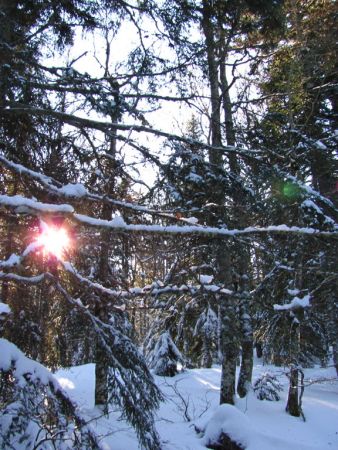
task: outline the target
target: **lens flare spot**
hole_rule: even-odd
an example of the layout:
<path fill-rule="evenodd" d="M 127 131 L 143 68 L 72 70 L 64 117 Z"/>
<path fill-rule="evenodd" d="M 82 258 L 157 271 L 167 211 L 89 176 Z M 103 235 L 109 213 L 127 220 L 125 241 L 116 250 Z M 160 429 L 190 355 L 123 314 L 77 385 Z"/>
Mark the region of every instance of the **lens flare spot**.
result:
<path fill-rule="evenodd" d="M 299 195 L 300 191 L 299 187 L 296 185 L 290 182 L 287 182 L 283 184 L 282 188 L 282 192 L 284 196 L 291 199 L 296 197 Z"/>
<path fill-rule="evenodd" d="M 45 253 L 53 255 L 60 260 L 62 258 L 65 252 L 70 245 L 70 239 L 67 232 L 64 228 L 54 226 L 50 226 L 45 223 L 43 229 L 37 240 L 37 244 L 42 247 Z"/>

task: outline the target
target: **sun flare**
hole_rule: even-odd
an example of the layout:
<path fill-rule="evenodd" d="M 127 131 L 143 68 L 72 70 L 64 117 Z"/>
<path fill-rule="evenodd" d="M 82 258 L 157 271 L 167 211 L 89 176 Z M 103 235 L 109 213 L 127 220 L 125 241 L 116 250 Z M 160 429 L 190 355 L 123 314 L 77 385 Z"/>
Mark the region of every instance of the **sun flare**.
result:
<path fill-rule="evenodd" d="M 66 229 L 60 227 L 52 226 L 44 224 L 43 229 L 37 240 L 38 245 L 42 247 L 45 253 L 51 254 L 60 259 L 63 257 L 64 253 L 70 245 L 70 239 L 66 230 Z"/>

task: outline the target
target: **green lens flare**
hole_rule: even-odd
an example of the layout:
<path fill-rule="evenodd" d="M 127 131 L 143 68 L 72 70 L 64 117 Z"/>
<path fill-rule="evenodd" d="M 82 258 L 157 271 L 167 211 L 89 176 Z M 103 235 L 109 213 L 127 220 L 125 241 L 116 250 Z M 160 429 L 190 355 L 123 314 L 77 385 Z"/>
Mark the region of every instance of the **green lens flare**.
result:
<path fill-rule="evenodd" d="M 282 194 L 286 197 L 291 199 L 296 197 L 299 195 L 300 191 L 299 187 L 296 185 L 290 182 L 285 182 L 282 187 Z"/>

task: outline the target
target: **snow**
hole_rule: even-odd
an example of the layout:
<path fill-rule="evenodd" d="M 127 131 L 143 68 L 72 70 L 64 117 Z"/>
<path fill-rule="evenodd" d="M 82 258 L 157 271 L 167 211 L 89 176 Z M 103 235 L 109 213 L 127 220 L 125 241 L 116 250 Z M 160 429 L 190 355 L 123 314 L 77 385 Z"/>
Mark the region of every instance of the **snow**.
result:
<path fill-rule="evenodd" d="M 216 292 L 220 291 L 220 287 L 216 285 L 208 285 L 204 286 L 204 289 L 211 292 Z"/>
<path fill-rule="evenodd" d="M 41 212 L 51 212 L 66 213 L 70 213 L 74 212 L 74 208 L 70 205 L 66 204 L 54 204 L 42 203 L 37 201 L 33 199 L 29 199 L 20 195 L 9 196 L 5 195 L 0 195 L 0 204 L 7 206 L 14 207 L 18 208 L 20 213 L 29 213 L 31 209 Z"/>
<path fill-rule="evenodd" d="M 197 184 L 199 183 L 203 183 L 203 177 L 202 177 L 194 172 L 190 172 L 186 177 L 186 181 L 190 181 L 193 182 Z"/>
<path fill-rule="evenodd" d="M 27 357 L 19 350 L 17 346 L 3 338 L 0 338 L 0 370 L 9 371 L 14 361 L 15 365 L 14 375 L 18 380 L 19 384 L 23 385 L 27 383 L 26 375 L 29 374 L 29 380 L 39 380 L 44 384 L 52 383 L 57 388 L 59 388 L 59 384 L 52 374 L 43 366 L 37 362 Z"/>
<path fill-rule="evenodd" d="M 307 295 L 302 298 L 295 296 L 290 303 L 282 305 L 274 304 L 274 311 L 292 310 L 310 307 L 311 306 L 310 301 L 310 295 Z"/>
<path fill-rule="evenodd" d="M 246 448 L 252 440 L 252 436 L 254 435 L 254 430 L 250 421 L 246 415 L 234 406 L 226 404 L 218 406 L 208 422 L 206 426 L 203 438 L 203 442 L 206 446 L 217 442 L 221 434 L 224 433 L 230 437 L 234 442 Z"/>
<path fill-rule="evenodd" d="M 183 358 L 181 354 L 172 340 L 169 332 L 163 332 L 156 342 L 155 347 L 151 350 L 147 356 L 148 365 L 156 374 L 161 375 L 166 375 L 177 372 L 177 362 L 183 362 Z"/>
<path fill-rule="evenodd" d="M 171 378 L 155 377 L 156 382 L 164 394 L 166 399 L 161 405 L 156 417 L 156 427 L 161 437 L 163 450 L 205 450 L 205 442 L 208 436 L 222 428 L 231 434 L 233 438 L 247 444 L 246 450 L 333 450 L 338 448 L 338 382 L 334 367 L 305 369 L 305 381 L 326 378 L 326 382 L 312 384 L 306 387 L 303 399 L 303 406 L 306 422 L 299 418 L 294 418 L 286 413 L 285 409 L 288 386 L 288 380 L 284 369 L 264 365 L 257 358 L 254 368 L 253 382 L 267 371 L 278 377 L 282 385 L 281 400 L 276 402 L 259 401 L 251 391 L 246 399 L 237 399 L 234 407 L 227 405 L 219 406 L 219 389 L 221 369 L 218 365 L 208 369 L 199 369 L 187 370 Z M 102 412 L 94 407 L 94 394 L 95 364 L 87 365 L 60 370 L 56 373 L 59 383 L 78 404 L 82 414 L 90 420 L 97 433 L 104 437 L 101 442 L 106 450 L 139 450 L 136 434 L 133 429 L 120 419 L 118 413 L 112 410 L 108 418 L 102 417 Z M 195 427 L 206 428 L 203 436 L 195 432 Z M 211 417 L 217 421 L 217 427 L 212 425 Z"/>
<path fill-rule="evenodd" d="M 58 189 L 58 192 L 63 195 L 67 197 L 82 197 L 87 195 L 87 190 L 84 186 L 84 185 L 80 183 L 75 183 L 77 184 L 68 183 L 70 184 L 65 185 L 61 188 Z"/>
<path fill-rule="evenodd" d="M 300 292 L 300 290 L 298 289 L 288 289 L 287 291 L 289 295 L 293 296 L 297 296 Z"/>
<path fill-rule="evenodd" d="M 192 216 L 188 218 L 183 219 L 185 220 L 184 221 L 193 225 L 196 225 L 198 222 L 198 218 Z"/>
<path fill-rule="evenodd" d="M 11 310 L 9 306 L 8 305 L 1 302 L 0 303 L 0 317 L 3 314 L 10 314 Z"/>
<path fill-rule="evenodd" d="M 325 215 L 321 208 L 311 200 L 309 199 L 304 200 L 301 205 L 302 208 L 306 208 L 314 210 L 317 214 L 323 217 L 325 222 L 332 225 L 336 226 L 336 224 L 334 220 L 330 217 Z"/>
<path fill-rule="evenodd" d="M 301 207 L 305 207 L 309 208 L 314 209 L 317 213 L 322 215 L 323 213 L 321 209 L 311 200 L 310 199 L 306 199 L 306 200 L 302 202 Z"/>
<path fill-rule="evenodd" d="M 315 142 L 315 144 L 316 148 L 322 150 L 326 150 L 327 148 L 327 146 L 321 141 L 319 140 Z"/>
<path fill-rule="evenodd" d="M 118 215 L 114 216 L 111 222 L 113 227 L 118 227 L 116 228 L 124 227 L 126 224 L 122 216 Z"/>
<path fill-rule="evenodd" d="M 242 229 L 234 229 L 230 230 L 226 228 L 206 227 L 195 225 L 180 226 L 176 225 L 167 226 L 142 224 L 126 224 L 123 220 L 117 220 L 116 216 L 113 220 L 106 220 L 80 214 L 74 214 L 73 218 L 79 222 L 95 227 L 102 227 L 114 229 L 119 229 L 125 231 L 138 232 L 142 232 L 158 234 L 164 233 L 169 234 L 198 234 L 203 235 L 226 236 L 232 237 L 238 235 L 247 235 L 263 233 L 287 233 L 311 235 L 332 236 L 336 236 L 337 232 L 324 231 L 310 227 L 305 227 L 289 226 L 285 224 L 268 226 L 263 228 L 257 227 L 249 227 Z"/>
<path fill-rule="evenodd" d="M 74 213 L 74 208 L 68 204 L 52 204 L 44 203 L 18 195 L 12 196 L 0 195 L 0 204 L 11 207 L 15 207 L 18 213 L 31 213 L 32 211 L 54 213 L 73 213 L 74 220 L 95 227 L 103 227 L 134 232 L 166 233 L 177 234 L 199 234 L 221 236 L 225 236 L 248 235 L 258 233 L 290 233 L 311 235 L 334 236 L 337 232 L 322 231 L 318 229 L 307 227 L 288 226 L 284 224 L 278 225 L 272 225 L 264 228 L 254 227 L 249 227 L 242 229 L 236 229 L 230 230 L 226 228 L 204 227 L 196 225 L 179 226 L 175 225 L 169 226 L 138 224 L 126 224 L 121 216 L 116 216 L 111 220 L 98 219 L 93 217 Z M 77 185 L 67 185 L 60 189 L 66 189 L 73 197 L 76 193 L 78 197 L 84 195 L 85 188 L 78 183 Z"/>
<path fill-rule="evenodd" d="M 0 266 L 1 268 L 6 267 L 12 267 L 16 265 L 20 264 L 21 260 L 21 259 L 18 255 L 14 254 L 10 254 L 12 255 L 5 261 L 0 262 Z"/>
<path fill-rule="evenodd" d="M 202 273 L 199 277 L 199 282 L 200 280 L 201 284 L 210 284 L 212 282 L 213 278 L 213 276 L 207 275 L 202 275 Z"/>
<path fill-rule="evenodd" d="M 21 256 L 15 255 L 17 254 L 12 254 L 8 259 L 4 261 L 0 261 L 0 268 L 12 268 L 12 267 L 20 265 L 23 259 L 36 250 L 41 247 L 41 244 L 37 241 L 36 241 L 29 244 L 24 251 Z"/>

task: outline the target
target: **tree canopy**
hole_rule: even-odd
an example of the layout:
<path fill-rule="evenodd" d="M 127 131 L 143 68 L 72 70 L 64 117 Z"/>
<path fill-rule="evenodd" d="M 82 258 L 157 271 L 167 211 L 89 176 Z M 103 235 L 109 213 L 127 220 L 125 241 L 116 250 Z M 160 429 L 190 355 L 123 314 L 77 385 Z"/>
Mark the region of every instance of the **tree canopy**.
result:
<path fill-rule="evenodd" d="M 4 0 L 0 2 L 0 289 L 1 344 L 16 354 L 15 358 L 0 367 L 0 426 L 23 388 L 24 396 L 47 395 L 51 408 L 58 410 L 55 427 L 60 428 L 68 410 L 83 434 L 72 438 L 99 445 L 74 411 L 70 400 L 61 397 L 53 383 L 40 376 L 33 380 L 24 373 L 25 387 L 16 378 L 18 360 L 27 356 L 50 368 L 96 362 L 96 403 L 107 413 L 109 404 L 115 404 L 136 430 L 142 447 L 156 450 L 162 444 L 154 426 L 154 412 L 162 399 L 148 365 L 160 374 L 174 375 L 180 365 L 210 367 L 214 361 L 222 365 L 220 402 L 234 404 L 236 363 L 241 355 L 237 394 L 244 398 L 251 383 L 253 347 L 261 350 L 265 361 L 292 367 L 291 386 L 296 387 L 299 367 L 328 361 L 330 346 L 338 370 L 337 261 L 334 246 L 337 240 L 337 58 L 334 36 L 336 10 L 334 0 L 296 1 L 114 1 L 95 0 L 39 1 Z M 4 436 L 9 447 L 13 435 L 29 427 L 25 419 Z M 300 416 L 302 407 L 290 398 L 288 412 Z M 46 441 L 53 439 L 42 419 L 36 426 L 43 430 Z M 69 443 L 70 435 L 67 429 L 57 438 Z M 17 413 L 24 418 L 30 413 L 22 407 Z"/>

